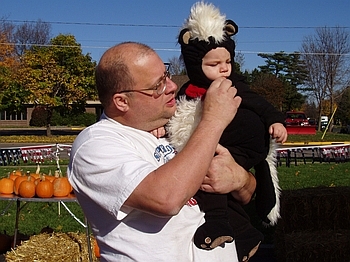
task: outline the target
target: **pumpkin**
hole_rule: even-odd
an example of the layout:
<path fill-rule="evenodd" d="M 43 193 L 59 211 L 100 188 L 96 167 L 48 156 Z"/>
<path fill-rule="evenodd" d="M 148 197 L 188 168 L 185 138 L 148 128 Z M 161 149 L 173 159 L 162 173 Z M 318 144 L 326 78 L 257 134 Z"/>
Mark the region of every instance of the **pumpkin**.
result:
<path fill-rule="evenodd" d="M 31 176 L 27 176 L 27 179 L 23 181 L 19 184 L 18 193 L 21 197 L 27 198 L 31 198 L 35 196 L 35 192 L 36 187 L 34 181 L 33 181 Z"/>
<path fill-rule="evenodd" d="M 12 194 L 13 192 L 14 186 L 14 182 L 10 177 L 9 179 L 10 174 L 8 177 L 5 177 L 0 180 L 0 193 L 5 194 Z"/>
<path fill-rule="evenodd" d="M 31 176 L 35 179 L 41 178 L 40 177 L 40 166 L 41 165 L 37 164 L 37 168 L 35 172 L 36 173 L 30 173 L 30 177 Z"/>
<path fill-rule="evenodd" d="M 19 186 L 23 181 L 27 180 L 27 176 L 25 175 L 20 175 L 22 176 L 18 176 L 14 181 L 14 186 L 13 190 L 16 195 L 18 195 L 18 192 Z"/>
<path fill-rule="evenodd" d="M 11 172 L 9 178 L 13 180 L 15 180 L 18 176 L 22 176 L 23 175 L 22 171 L 18 170 L 13 170 L 15 171 Z"/>
<path fill-rule="evenodd" d="M 39 181 L 35 188 L 36 195 L 41 198 L 49 198 L 53 196 L 53 193 L 54 189 L 53 185 L 50 181 L 45 179 L 45 176 L 42 176 L 41 181 Z"/>
<path fill-rule="evenodd" d="M 50 181 L 51 182 L 55 181 L 53 180 L 56 179 L 56 177 L 52 175 L 51 170 L 49 170 L 49 174 L 45 176 L 45 179 Z"/>
<path fill-rule="evenodd" d="M 67 177 L 63 177 L 59 171 L 55 171 L 55 177 L 56 177 L 52 183 L 53 183 L 54 190 L 53 195 L 56 197 L 63 197 L 68 196 L 71 191 L 71 185 L 69 182 Z"/>
<path fill-rule="evenodd" d="M 96 258 L 100 258 L 100 250 L 96 239 L 94 239 L 94 246 L 93 247 L 94 253 L 96 257 Z"/>

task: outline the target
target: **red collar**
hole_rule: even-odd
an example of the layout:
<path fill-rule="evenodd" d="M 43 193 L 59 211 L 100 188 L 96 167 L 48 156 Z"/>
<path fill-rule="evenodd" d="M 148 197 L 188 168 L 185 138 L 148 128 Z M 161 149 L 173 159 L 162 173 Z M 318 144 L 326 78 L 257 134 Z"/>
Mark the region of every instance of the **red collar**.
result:
<path fill-rule="evenodd" d="M 201 97 L 204 96 L 207 90 L 208 89 L 198 87 L 192 84 L 189 84 L 185 91 L 185 94 L 190 97 L 193 98 Z"/>

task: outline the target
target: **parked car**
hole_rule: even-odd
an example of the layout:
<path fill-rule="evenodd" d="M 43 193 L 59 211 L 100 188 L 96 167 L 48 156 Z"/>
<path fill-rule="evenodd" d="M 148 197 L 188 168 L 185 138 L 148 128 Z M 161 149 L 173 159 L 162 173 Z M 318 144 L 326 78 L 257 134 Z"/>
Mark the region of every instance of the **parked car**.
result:
<path fill-rule="evenodd" d="M 285 122 L 286 126 L 297 125 L 299 126 L 310 125 L 309 122 L 309 121 L 305 113 L 301 111 L 289 111 L 285 113 L 287 114 L 286 115 Z"/>

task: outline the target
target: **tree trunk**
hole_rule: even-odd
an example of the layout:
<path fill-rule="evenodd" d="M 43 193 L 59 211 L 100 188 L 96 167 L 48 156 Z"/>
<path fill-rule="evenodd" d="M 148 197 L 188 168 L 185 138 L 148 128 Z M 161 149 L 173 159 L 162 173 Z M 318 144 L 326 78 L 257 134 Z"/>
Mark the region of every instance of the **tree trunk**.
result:
<path fill-rule="evenodd" d="M 52 136 L 51 129 L 51 125 L 48 123 L 46 127 L 46 134 L 48 137 Z"/>
<path fill-rule="evenodd" d="M 47 113 L 48 111 L 47 118 L 46 133 L 46 134 L 48 137 L 52 136 L 51 129 L 51 122 L 52 114 L 52 110 L 51 108 L 47 108 Z"/>

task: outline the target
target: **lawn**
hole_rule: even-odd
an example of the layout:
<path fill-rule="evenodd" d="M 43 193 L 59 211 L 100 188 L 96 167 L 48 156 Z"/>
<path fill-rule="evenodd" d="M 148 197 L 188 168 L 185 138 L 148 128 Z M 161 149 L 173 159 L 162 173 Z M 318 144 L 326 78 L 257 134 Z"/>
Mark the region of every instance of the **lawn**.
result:
<path fill-rule="evenodd" d="M 19 231 L 27 235 L 38 234 L 43 228 L 48 226 L 58 232 L 84 232 L 85 229 L 76 219 L 84 222 L 84 216 L 80 207 L 77 203 L 65 203 L 71 213 L 69 212 L 61 205 L 57 203 L 39 202 L 29 202 L 27 203 L 22 203 L 19 220 Z M 294 161 L 288 168 L 284 161 L 278 168 L 281 190 L 292 190 L 306 188 L 323 186 L 327 187 L 350 186 L 350 162 L 338 164 L 333 162 L 329 163 L 323 163 L 307 161 L 306 164 L 300 161 L 295 166 Z M 6 232 L 12 236 L 15 226 L 16 202 L 5 201 L 0 201 L 0 233 Z M 326 134 L 324 140 L 320 140 L 323 134 L 319 132 L 314 136 L 289 136 L 288 142 L 336 141 L 350 141 L 350 135 L 338 134 Z M 33 172 L 36 170 L 36 165 L 20 163 L 18 166 L 0 166 L 0 178 L 5 176 L 10 172 L 16 169 Z M 273 236 L 273 228 L 267 229 L 263 228 L 257 218 L 252 217 L 252 223 L 265 233 L 266 237 L 265 243 L 271 243 Z M 54 172 L 57 164 L 53 161 L 47 161 L 41 165 L 41 172 L 45 173 Z M 60 160 L 60 165 L 63 173 L 66 172 L 68 161 L 67 159 Z M 254 214 L 252 204 L 246 207 L 249 212 Z M 6 143 L 6 137 L 0 137 L 0 143 Z M 22 137 L 20 141 L 26 141 L 30 143 L 31 139 Z M 60 143 L 70 143 L 60 137 Z M 16 141 L 15 138 L 11 137 L 11 142 Z M 54 143 L 52 140 L 47 143 Z M 33 141 L 37 141 L 36 137 Z"/>

